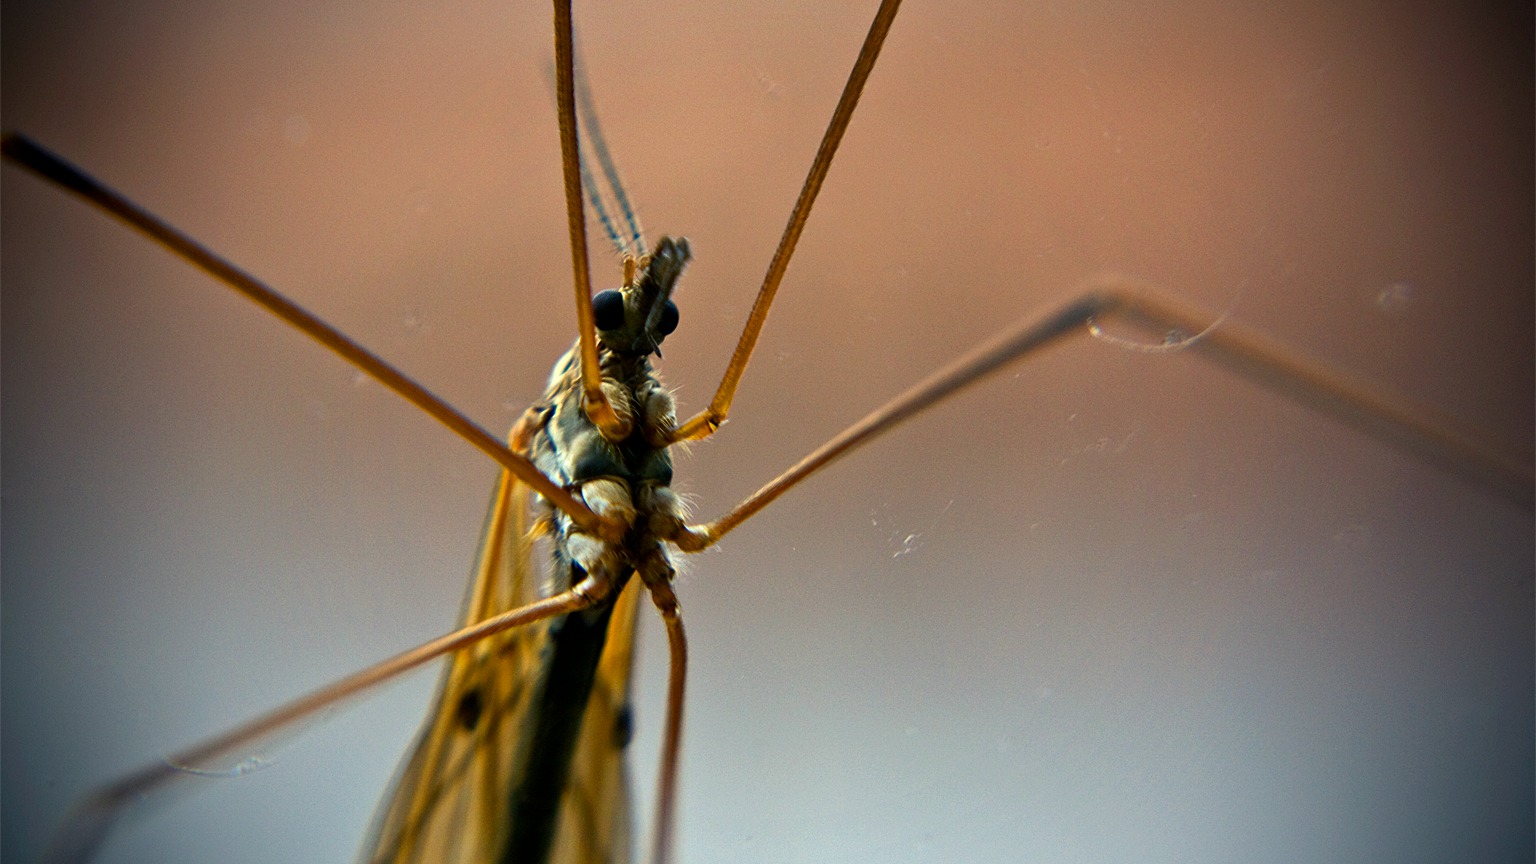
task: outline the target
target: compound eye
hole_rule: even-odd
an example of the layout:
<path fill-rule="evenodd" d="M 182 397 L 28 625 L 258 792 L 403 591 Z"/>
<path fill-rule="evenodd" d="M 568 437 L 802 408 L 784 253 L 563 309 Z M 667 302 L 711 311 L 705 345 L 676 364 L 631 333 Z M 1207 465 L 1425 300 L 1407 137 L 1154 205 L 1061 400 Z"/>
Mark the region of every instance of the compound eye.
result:
<path fill-rule="evenodd" d="M 624 300 L 621 291 L 614 289 L 609 289 L 600 292 L 593 297 L 592 303 L 596 329 L 600 331 L 610 331 L 622 328 L 625 322 Z"/>
<path fill-rule="evenodd" d="M 659 335 L 666 336 L 673 332 L 679 324 L 680 314 L 677 306 L 671 300 L 667 300 L 660 316 L 657 327 Z"/>

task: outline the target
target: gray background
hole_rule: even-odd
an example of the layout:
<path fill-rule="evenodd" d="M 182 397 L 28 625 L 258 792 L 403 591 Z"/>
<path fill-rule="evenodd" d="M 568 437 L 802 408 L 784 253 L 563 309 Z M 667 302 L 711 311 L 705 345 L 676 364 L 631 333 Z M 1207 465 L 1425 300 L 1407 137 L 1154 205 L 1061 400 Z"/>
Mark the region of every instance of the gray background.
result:
<path fill-rule="evenodd" d="M 691 564 L 679 581 L 694 650 L 681 805 L 680 861 L 1530 861 L 1532 841 L 1532 540 L 1530 515 L 1199 362 L 1081 340 L 1006 374 L 835 466 Z M 911 3 L 897 22 L 724 434 L 679 459 L 679 484 L 710 517 L 877 403 L 1018 315 L 1064 296 L 1086 275 L 1114 269 L 1153 281 L 1482 427 L 1527 462 L 1532 446 L 1532 200 L 1530 14 L 1447 3 Z M 476 453 L 311 345 L 100 215 L 8 167 L 4 180 L 4 857 L 30 861 L 72 797 L 104 780 L 451 626 L 494 470 Z M 369 344 L 491 428 L 510 425 L 572 338 L 554 119 L 543 71 L 552 50 L 544 3 L 10 3 L 4 18 L 4 123 L 45 141 Z M 650 231 L 687 234 L 697 251 L 663 370 L 689 409 L 708 400 L 875 4 L 670 4 L 589 4 L 577 16 L 602 116 Z M 270 768 L 149 808 L 114 841 L 104 861 L 345 861 L 421 715 L 434 676 L 426 672 L 280 742 Z M 663 662 L 656 629 L 643 632 L 639 813 L 648 815 Z M 599 282 L 615 281 L 614 260 L 597 256 Z"/>

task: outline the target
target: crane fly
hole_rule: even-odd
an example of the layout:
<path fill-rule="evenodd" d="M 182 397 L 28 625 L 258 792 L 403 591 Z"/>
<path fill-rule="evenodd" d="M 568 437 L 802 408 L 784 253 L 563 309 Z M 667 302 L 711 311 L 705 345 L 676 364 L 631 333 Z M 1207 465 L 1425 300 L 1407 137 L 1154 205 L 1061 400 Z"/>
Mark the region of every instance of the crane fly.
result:
<path fill-rule="evenodd" d="M 695 660 L 682 802 L 684 858 L 967 857 L 1034 849 L 1044 857 L 1222 858 L 1261 840 L 1286 858 L 1445 847 L 1475 853 L 1501 837 L 1502 813 L 1529 813 L 1529 520 L 1498 500 L 1179 356 L 1169 361 L 1090 346 L 1060 350 L 918 420 L 734 534 L 682 587 Z M 904 10 L 829 183 L 724 440 L 699 448 L 683 465 L 706 516 L 742 497 L 814 444 L 1020 313 L 1109 265 L 1196 293 L 1318 352 L 1501 431 L 1516 451 L 1529 440 L 1528 195 L 1513 203 L 1485 192 L 1488 104 L 1407 108 L 1360 84 L 1447 34 L 1495 56 L 1504 42 L 1428 14 L 1387 36 L 1362 20 L 1337 21 L 1319 37 L 1255 16 Z M 297 392 L 284 377 L 308 350 L 94 217 L 71 217 L 12 173 L 7 179 L 7 852 L 41 845 L 73 791 L 443 629 L 457 593 L 442 586 L 458 574 L 484 502 L 485 466 L 323 356 Z M 570 341 L 568 276 L 486 276 L 481 250 L 564 262 L 558 202 L 523 193 L 551 184 L 552 120 L 475 129 L 497 100 L 482 93 L 425 120 L 412 112 L 456 87 L 429 89 L 413 50 L 451 56 L 456 74 L 530 36 L 524 106 L 548 110 L 538 69 L 549 52 L 541 7 L 525 27 L 453 20 L 443 37 L 412 9 L 358 11 L 369 31 L 323 44 L 335 31 L 273 17 L 181 24 L 186 58 L 228 63 L 226 50 L 292 25 L 271 41 L 285 52 L 272 76 L 292 91 L 247 91 L 196 73 L 141 90 L 238 104 L 188 138 L 160 129 L 187 106 L 124 97 L 136 112 L 31 91 L 28 54 L 7 95 L 33 92 L 61 119 L 35 123 L 25 98 L 7 98 L 7 126 L 49 132 L 71 118 L 122 152 L 67 151 L 273 283 L 355 286 L 368 303 L 323 294 L 307 299 L 474 413 L 512 421 Z M 713 385 L 868 12 L 747 16 L 737 36 L 690 41 L 660 10 L 582 26 L 596 81 L 635 82 L 637 119 L 667 108 L 666 59 L 634 51 L 607 77 L 599 65 L 622 46 L 670 44 L 687 78 L 730 82 L 701 92 L 644 146 L 619 148 L 653 226 L 689 234 L 699 254 L 684 287 L 684 331 L 665 362 L 685 407 L 698 408 Z M 319 725 L 277 767 L 208 788 L 134 825 L 120 854 L 217 860 L 334 860 L 352 849 L 419 708 L 399 709 L 391 755 L 361 755 L 351 719 Z M 361 105 L 352 121 L 298 95 L 313 77 L 301 58 L 353 47 L 372 58 L 328 84 L 333 100 L 378 90 L 411 99 L 401 137 L 429 155 L 403 170 L 389 134 L 342 135 L 346 122 L 383 124 Z M 70 238 L 72 276 L 43 278 L 31 232 Z M 1416 150 L 1409 131 L 1465 129 L 1466 158 Z M 707 108 L 730 117 L 728 140 L 686 159 Z M 113 172 L 168 136 L 198 155 Z M 310 794 L 291 788 L 301 770 L 373 790 Z M 518 152 L 518 165 L 446 167 L 445 154 Z M 486 325 L 475 371 L 438 368 Z M 325 161 L 308 196 L 283 197 L 304 170 L 294 153 Z M 641 706 L 636 754 L 653 754 L 659 706 Z M 454 230 L 433 217 L 475 202 L 493 213 Z M 345 833 L 322 851 L 279 851 L 274 844 Z M 41 339 L 60 302 L 81 329 Z M 202 829 L 185 822 L 223 799 L 243 800 Z M 173 572 L 194 582 L 145 598 L 149 580 Z M 270 816 L 249 813 L 265 783 L 282 788 Z M 629 119 L 604 101 L 614 133 L 662 120 Z M 477 313 L 514 282 L 518 306 Z M 414 625 L 384 604 L 438 609 Z M 498 68 L 458 87 L 474 91 L 517 70 Z M 437 289 L 408 299 L 389 295 L 393 282 Z M 714 189 L 678 206 L 667 187 Z M 406 523 L 415 507 L 458 527 Z M 352 710 L 387 713 L 412 692 Z M 739 219 L 741 235 L 691 227 Z M 205 136 L 240 133 L 228 155 Z M 151 743 L 117 744 L 144 725 Z"/>

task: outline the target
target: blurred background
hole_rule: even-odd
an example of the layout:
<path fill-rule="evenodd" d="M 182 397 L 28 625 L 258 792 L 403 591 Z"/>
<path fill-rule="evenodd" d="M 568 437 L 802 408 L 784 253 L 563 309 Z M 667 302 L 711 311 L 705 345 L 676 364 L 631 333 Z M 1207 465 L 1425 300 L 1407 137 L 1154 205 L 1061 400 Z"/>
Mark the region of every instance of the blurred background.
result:
<path fill-rule="evenodd" d="M 1531 514 L 1184 354 L 1145 355 L 1084 338 L 1014 368 L 835 465 L 688 565 L 678 581 L 693 644 L 680 816 L 679 861 L 1531 861 L 1533 803 Z M 1153 282 L 1488 431 L 1498 446 L 1529 465 L 1533 437 L 1531 9 L 1517 4 L 909 2 L 896 24 L 814 214 L 726 429 L 678 460 L 678 484 L 710 518 L 878 403 L 1017 317 L 1069 295 L 1085 276 L 1112 270 Z M 33 861 L 70 802 L 90 787 L 453 626 L 495 469 L 475 451 L 231 293 L 57 190 L 7 166 L 3 218 L 3 844 L 7 860 Z M 545 4 L 497 2 L 15 3 L 3 10 L 3 117 L 346 330 L 490 428 L 510 426 L 573 338 Z M 683 319 L 660 367 L 686 411 L 704 405 L 717 381 L 876 4 L 614 2 L 577 8 L 579 35 L 610 142 L 651 235 L 686 234 L 697 254 L 678 294 Z M 269 767 L 146 807 L 110 842 L 102 861 L 347 861 L 424 710 L 435 676 L 423 671 L 264 750 Z M 636 818 L 648 826 L 665 663 L 659 627 L 642 632 Z M 596 281 L 614 285 L 618 261 L 594 242 Z"/>

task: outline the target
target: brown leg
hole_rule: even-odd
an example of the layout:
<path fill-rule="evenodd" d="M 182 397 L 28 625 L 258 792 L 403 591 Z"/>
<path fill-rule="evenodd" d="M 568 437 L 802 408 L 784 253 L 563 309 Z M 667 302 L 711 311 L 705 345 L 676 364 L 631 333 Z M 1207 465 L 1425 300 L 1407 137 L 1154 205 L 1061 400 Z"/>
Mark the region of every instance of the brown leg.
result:
<path fill-rule="evenodd" d="M 1215 361 L 1282 394 L 1345 421 L 1412 454 L 1452 470 L 1528 508 L 1532 508 L 1532 467 L 1496 453 L 1478 433 L 1458 429 L 1440 413 L 1329 370 L 1325 364 L 1240 325 L 1229 323 L 1214 324 L 1216 316 L 1143 285 L 1109 277 L 1098 280 L 1082 295 L 1022 321 L 921 381 L 832 438 L 714 522 L 693 528 L 675 542 L 687 552 L 708 546 L 835 459 L 1004 366 L 1074 333 L 1088 334 L 1094 321 L 1116 316 L 1154 331 L 1176 330 L 1201 334 L 1183 345 L 1197 356 Z"/>
<path fill-rule="evenodd" d="M 659 776 L 651 860 L 652 864 L 668 864 L 671 859 L 672 831 L 675 819 L 676 786 L 682 731 L 687 659 L 687 646 L 679 604 L 667 578 L 656 578 L 642 570 L 641 575 L 663 620 L 667 634 L 670 660 L 669 664 L 666 712 Z"/>
<path fill-rule="evenodd" d="M 611 440 L 620 439 L 621 422 L 603 391 L 598 358 L 594 316 L 592 304 L 585 220 L 585 201 L 583 197 L 575 103 L 573 38 L 570 0 L 554 0 L 557 107 L 573 272 L 584 408 L 590 420 Z"/>
<path fill-rule="evenodd" d="M 726 420 L 737 388 L 748 364 L 778 288 L 826 175 L 900 4 L 900 0 L 884 0 L 876 14 L 805 181 L 723 378 L 709 406 L 676 429 L 671 441 L 699 440 L 713 434 Z"/>
<path fill-rule="evenodd" d="M 75 809 L 60 831 L 61 846 L 51 851 L 48 861 L 87 861 L 125 809 L 151 793 L 156 793 L 191 775 L 198 766 L 251 749 L 255 744 L 305 718 L 419 666 L 495 634 L 544 619 L 581 610 L 602 601 L 612 590 L 611 584 L 592 576 L 560 594 L 514 609 L 437 638 L 295 700 L 230 731 L 130 773 L 100 788 Z"/>
<path fill-rule="evenodd" d="M 79 196 L 111 214 L 310 337 L 406 399 L 471 444 L 486 453 L 586 529 L 598 534 L 608 530 L 602 521 L 572 496 L 546 478 L 530 461 L 511 451 L 498 439 L 387 362 L 281 294 L 164 221 L 22 135 L 5 135 L 0 151 L 7 160 Z"/>

